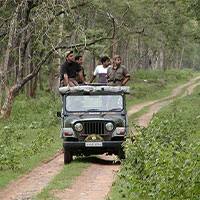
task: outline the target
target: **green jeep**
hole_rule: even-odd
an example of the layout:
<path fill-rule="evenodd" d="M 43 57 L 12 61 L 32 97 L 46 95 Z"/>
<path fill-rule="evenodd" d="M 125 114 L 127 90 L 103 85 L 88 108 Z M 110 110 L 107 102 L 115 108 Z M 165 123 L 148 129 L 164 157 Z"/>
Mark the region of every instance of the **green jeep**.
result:
<path fill-rule="evenodd" d="M 122 144 L 128 133 L 128 120 L 126 108 L 125 94 L 129 93 L 130 88 L 125 86 L 116 86 L 84 85 L 86 86 L 64 87 L 60 87 L 59 91 L 62 96 L 62 112 L 57 112 L 57 116 L 61 118 L 61 138 L 63 139 L 64 159 L 64 164 L 70 163 L 73 159 L 73 155 L 83 155 L 88 156 L 92 154 L 101 154 L 106 153 L 110 155 L 114 154 L 119 156 L 120 160 L 124 158 L 124 154 Z"/>

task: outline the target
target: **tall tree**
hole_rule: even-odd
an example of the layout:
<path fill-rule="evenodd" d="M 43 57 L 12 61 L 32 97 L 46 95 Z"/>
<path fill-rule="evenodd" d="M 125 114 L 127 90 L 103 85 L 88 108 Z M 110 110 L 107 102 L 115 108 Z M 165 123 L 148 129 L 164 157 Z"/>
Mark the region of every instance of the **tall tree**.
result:
<path fill-rule="evenodd" d="M 48 62 L 53 54 L 58 56 L 58 50 L 72 48 L 87 47 L 100 41 L 113 38 L 114 29 L 112 26 L 113 22 L 109 15 L 105 14 L 104 18 L 110 22 L 111 27 L 108 32 L 104 31 L 100 34 L 93 37 L 83 29 L 80 22 L 83 19 L 79 10 L 81 6 L 86 13 L 88 6 L 94 5 L 85 1 L 53 1 L 43 1 L 25 0 L 27 1 L 16 2 L 8 1 L 1 5 L 5 9 L 10 6 L 10 17 L 8 21 L 10 21 L 10 25 L 4 27 L 9 29 L 9 33 L 8 38 L 5 34 L 4 37 L 7 41 L 7 50 L 4 59 L 4 63 L 2 71 L 0 92 L 2 94 L 5 90 L 5 96 L 4 103 L 1 109 L 1 118 L 6 118 L 10 116 L 14 100 L 19 91 L 23 88 L 25 84 L 37 75 L 44 64 Z M 65 25 L 61 42 L 58 39 L 59 32 L 57 32 L 57 28 L 63 22 Z M 81 30 L 82 30 L 80 36 L 84 34 L 84 38 L 80 38 L 77 44 L 74 38 L 75 32 Z M 10 76 L 14 67 L 15 68 L 16 74 L 15 73 L 16 79 L 11 81 Z M 62 22 L 59 16 L 65 14 Z M 26 68 L 27 66 L 31 66 L 28 71 Z M 82 24 L 84 25 L 86 21 Z M 5 18 L 4 22 L 6 22 Z"/>
<path fill-rule="evenodd" d="M 79 53 L 90 55 L 92 59 L 87 63 L 92 63 L 91 71 L 100 57 L 106 54 L 112 57 L 116 53 L 121 55 L 124 63 L 131 70 L 161 67 L 165 70 L 172 66 L 175 67 L 190 66 L 197 67 L 199 63 L 199 46 L 198 41 L 200 29 L 199 22 L 199 0 L 172 0 L 168 1 L 148 0 L 133 0 L 129 1 L 113 0 L 102 1 L 96 0 L 32 0 L 16 1 L 9 0 L 5 1 L 0 1 L 0 15 L 1 19 L 0 26 L 0 43 L 1 47 L 0 66 L 0 93 L 1 117 L 5 118 L 9 117 L 15 96 L 23 89 L 28 91 L 27 95 L 35 99 L 36 95 L 36 87 L 39 82 L 41 90 L 43 87 L 42 77 L 47 73 L 50 87 L 55 86 L 59 66 L 66 49 L 72 49 Z"/>

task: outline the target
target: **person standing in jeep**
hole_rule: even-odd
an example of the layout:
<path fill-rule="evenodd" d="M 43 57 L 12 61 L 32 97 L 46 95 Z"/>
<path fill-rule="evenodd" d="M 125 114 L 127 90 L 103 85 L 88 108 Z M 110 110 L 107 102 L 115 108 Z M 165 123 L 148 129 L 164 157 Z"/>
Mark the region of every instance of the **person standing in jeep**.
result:
<path fill-rule="evenodd" d="M 75 62 L 76 62 L 80 65 L 82 73 L 83 73 L 84 80 L 86 80 L 86 76 L 84 68 L 82 65 L 83 63 L 83 57 L 80 55 L 76 55 L 75 58 Z M 76 79 L 78 83 L 79 84 L 83 84 L 83 82 L 78 74 L 78 72 L 76 78 Z"/>
<path fill-rule="evenodd" d="M 106 84 L 106 79 L 107 69 L 110 64 L 110 58 L 106 56 L 103 56 L 101 59 L 101 63 L 103 64 L 96 66 L 96 67 L 92 76 L 90 80 L 90 83 L 94 83 L 93 82 L 97 75 L 99 75 L 99 78 L 98 83 L 105 84 Z"/>
<path fill-rule="evenodd" d="M 87 84 L 86 83 L 84 79 L 83 73 L 80 66 L 77 62 L 74 62 L 74 60 L 73 51 L 68 51 L 65 53 L 66 61 L 61 65 L 60 74 L 60 78 L 61 86 L 68 86 L 70 87 L 79 85 L 76 79 L 75 79 L 78 72 L 78 76 L 79 74 L 81 81 L 82 79 L 83 84 Z"/>
<path fill-rule="evenodd" d="M 107 70 L 107 77 L 106 75 L 107 81 L 107 85 L 110 86 L 122 86 L 126 85 L 126 84 L 130 79 L 130 75 L 127 69 L 124 65 L 121 65 L 121 57 L 119 55 L 115 55 L 113 58 L 113 65 L 109 66 Z"/>

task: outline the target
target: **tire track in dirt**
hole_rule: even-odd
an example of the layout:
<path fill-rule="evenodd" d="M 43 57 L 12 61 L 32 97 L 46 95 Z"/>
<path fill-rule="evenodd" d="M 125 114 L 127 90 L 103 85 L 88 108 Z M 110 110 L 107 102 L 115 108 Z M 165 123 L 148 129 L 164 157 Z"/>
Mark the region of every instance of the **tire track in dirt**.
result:
<path fill-rule="evenodd" d="M 41 191 L 44 187 L 48 185 L 48 184 L 51 180 L 63 167 L 63 156 L 61 151 L 60 151 L 52 158 L 51 159 L 44 162 L 31 171 L 31 172 L 16 180 L 11 182 L 6 188 L 0 191 L 0 200 L 28 200 Z"/>
<path fill-rule="evenodd" d="M 190 94 L 192 94 L 187 91 L 189 91 L 193 88 L 191 87 L 196 87 L 199 83 L 194 84 L 194 82 L 198 80 L 199 78 L 200 80 L 200 76 L 199 76 L 192 79 L 186 83 L 182 85 L 181 85 L 173 90 L 171 94 L 171 95 L 168 96 L 160 99 L 144 102 L 141 103 L 134 106 L 129 109 L 128 114 L 129 116 L 139 111 L 144 107 L 147 106 L 152 105 L 160 101 L 166 100 L 175 97 L 180 94 L 183 89 L 188 86 L 189 86 L 186 90 L 184 94 L 185 95 Z M 190 85 L 193 84 L 195 85 Z"/>
<path fill-rule="evenodd" d="M 148 126 L 149 123 L 154 113 L 158 112 L 162 107 L 166 106 L 174 101 L 174 99 L 170 99 L 162 102 L 159 102 L 155 104 L 152 105 L 148 111 L 148 112 L 138 118 L 135 119 L 140 126 L 144 126 L 144 127 Z M 200 86 L 200 82 L 197 83 L 189 86 L 188 87 L 185 91 L 179 98 L 181 98 L 191 94 L 193 92 L 194 88 L 198 86 L 199 84 Z M 177 95 L 181 92 L 182 91 L 178 92 L 178 90 L 176 90 Z M 177 96 L 175 95 L 171 95 L 172 97 Z"/>
<path fill-rule="evenodd" d="M 53 194 L 61 200 L 103 200 L 108 193 L 116 176 L 117 171 L 120 169 L 120 165 L 115 164 L 113 161 L 116 159 L 115 156 L 108 156 L 104 155 L 99 156 L 99 160 L 95 163 L 95 160 L 92 165 L 84 170 L 81 176 L 77 177 L 73 182 L 71 187 L 62 191 L 52 191 Z M 56 176 L 63 168 L 63 156 L 62 152 L 58 152 L 54 157 L 46 162 L 44 162 L 34 169 L 29 173 L 22 177 L 12 182 L 4 189 L 0 191 L 0 200 L 28 200 L 35 196 L 45 187 L 48 185 L 52 178 Z M 162 107 L 167 105 L 173 101 L 171 98 L 181 94 L 182 89 L 186 87 L 185 91 L 181 97 L 191 94 L 193 90 L 199 83 L 194 84 L 196 80 L 200 79 L 200 76 L 190 80 L 189 82 L 174 89 L 171 95 L 167 97 L 157 100 L 145 102 L 134 106 L 129 109 L 128 114 L 129 116 L 136 112 L 140 111 L 144 106 L 148 106 L 152 105 L 147 113 L 136 119 L 136 120 L 140 126 L 147 126 L 153 114 L 158 111 Z"/>
<path fill-rule="evenodd" d="M 53 195 L 54 195 L 61 200 L 99 200 L 103 200 L 108 193 L 116 176 L 116 174 L 120 168 L 120 165 L 113 162 L 116 158 L 115 156 L 106 156 L 105 154 L 99 156 L 99 162 L 101 163 L 94 163 L 89 167 L 84 170 L 81 176 L 77 177 L 72 183 L 72 187 L 66 189 L 62 191 L 52 191 Z M 102 162 L 104 159 L 104 165 Z"/>

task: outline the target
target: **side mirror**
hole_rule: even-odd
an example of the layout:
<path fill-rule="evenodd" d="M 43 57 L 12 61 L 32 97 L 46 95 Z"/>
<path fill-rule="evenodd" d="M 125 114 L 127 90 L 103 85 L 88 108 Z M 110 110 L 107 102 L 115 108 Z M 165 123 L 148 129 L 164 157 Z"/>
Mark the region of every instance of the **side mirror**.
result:
<path fill-rule="evenodd" d="M 59 111 L 57 111 L 57 117 L 61 117 L 61 112 Z"/>

